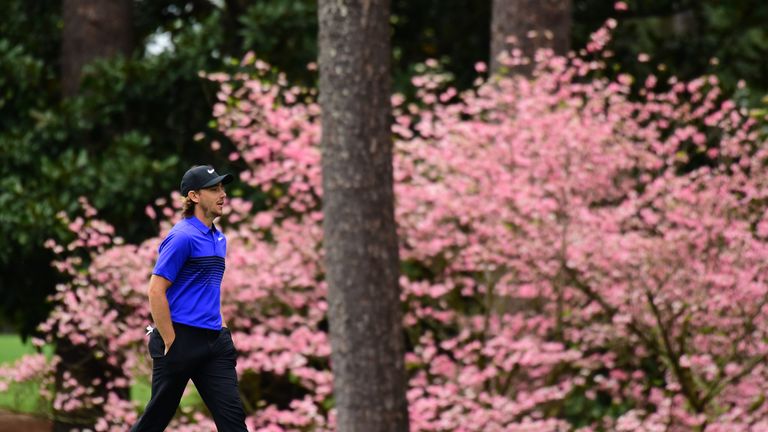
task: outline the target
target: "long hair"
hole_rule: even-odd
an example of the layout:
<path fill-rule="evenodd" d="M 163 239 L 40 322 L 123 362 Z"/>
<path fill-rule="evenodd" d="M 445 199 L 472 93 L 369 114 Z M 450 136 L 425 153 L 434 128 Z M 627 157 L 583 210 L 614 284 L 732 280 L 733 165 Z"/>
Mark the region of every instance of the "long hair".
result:
<path fill-rule="evenodd" d="M 187 218 L 193 216 L 195 211 L 196 203 L 187 196 L 182 198 L 182 213 L 183 217 Z"/>

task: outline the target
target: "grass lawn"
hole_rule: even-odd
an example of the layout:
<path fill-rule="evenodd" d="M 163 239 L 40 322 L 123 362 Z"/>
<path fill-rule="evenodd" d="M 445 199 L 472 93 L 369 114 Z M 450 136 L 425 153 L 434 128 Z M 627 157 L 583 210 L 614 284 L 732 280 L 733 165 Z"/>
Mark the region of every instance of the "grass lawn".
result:
<path fill-rule="evenodd" d="M 24 383 L 22 384 L 12 384 L 6 392 L 0 392 L 0 408 L 8 409 L 12 411 L 28 413 L 40 413 L 44 411 L 45 407 L 44 401 L 40 398 L 38 387 L 36 383 Z M 14 334 L 0 334 L 0 365 L 8 365 L 13 363 L 25 354 L 32 354 L 36 352 L 30 342 L 22 343 L 21 338 Z M 46 347 L 44 351 L 47 355 L 51 355 L 51 349 Z"/>
<path fill-rule="evenodd" d="M 23 384 L 14 384 L 5 392 L 0 392 L 0 408 L 17 412 L 43 414 L 47 411 L 46 403 L 39 395 L 37 383 L 25 383 Z M 35 353 L 35 349 L 29 342 L 23 343 L 20 337 L 14 334 L 0 334 L 0 366 L 11 364 L 24 355 Z M 132 399 L 143 408 L 150 398 L 151 390 L 150 384 L 145 380 L 138 380 L 132 384 L 131 393 Z M 181 408 L 196 408 L 203 405 L 199 395 L 190 382 L 186 396 L 182 399 Z M 53 348 L 47 345 L 43 351 L 48 357 L 52 355 Z"/>
<path fill-rule="evenodd" d="M 0 364 L 12 363 L 21 357 L 26 354 L 31 354 L 35 353 L 34 347 L 29 343 L 23 344 L 20 337 L 14 334 L 0 334 Z M 45 349 L 46 354 L 50 355 L 50 349 Z"/>

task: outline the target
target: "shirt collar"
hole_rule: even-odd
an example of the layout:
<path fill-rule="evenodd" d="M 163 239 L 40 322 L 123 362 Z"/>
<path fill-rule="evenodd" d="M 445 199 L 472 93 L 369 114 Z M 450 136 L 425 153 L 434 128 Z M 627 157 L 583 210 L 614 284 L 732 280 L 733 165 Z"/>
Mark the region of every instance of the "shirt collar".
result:
<path fill-rule="evenodd" d="M 200 220 L 195 216 L 190 216 L 185 220 L 190 224 L 196 228 L 204 234 L 207 234 L 212 231 L 217 232 L 215 224 L 212 224 L 211 229 L 207 226 Z"/>

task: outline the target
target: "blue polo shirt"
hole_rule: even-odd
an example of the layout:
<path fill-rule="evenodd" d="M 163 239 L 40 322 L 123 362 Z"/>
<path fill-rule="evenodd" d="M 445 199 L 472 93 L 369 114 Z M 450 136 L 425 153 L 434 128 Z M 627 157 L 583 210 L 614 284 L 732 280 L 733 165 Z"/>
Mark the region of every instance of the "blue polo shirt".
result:
<path fill-rule="evenodd" d="M 220 295 L 222 278 L 225 270 L 226 238 L 214 225 L 210 228 L 194 216 L 182 220 L 175 225 L 160 245 L 158 259 L 152 273 L 172 282 L 166 293 L 170 308 L 171 318 L 173 322 L 209 329 L 220 330 L 222 326 Z"/>

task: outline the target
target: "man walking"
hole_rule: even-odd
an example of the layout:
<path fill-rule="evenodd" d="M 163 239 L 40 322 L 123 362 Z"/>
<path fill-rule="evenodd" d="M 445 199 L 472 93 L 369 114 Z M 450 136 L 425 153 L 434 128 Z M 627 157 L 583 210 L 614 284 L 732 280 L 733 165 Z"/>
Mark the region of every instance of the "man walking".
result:
<path fill-rule="evenodd" d="M 213 223 L 214 219 L 222 214 L 226 196 L 224 185 L 234 180 L 231 174 L 219 175 L 211 166 L 196 166 L 186 171 L 181 182 L 181 192 L 184 198 L 184 218 L 173 227 L 159 248 L 159 256 L 149 283 L 149 300 L 151 312 L 156 328 L 150 328 L 148 348 L 153 361 L 151 396 L 144 413 L 131 430 L 133 432 L 164 431 L 176 411 L 187 383 L 191 379 L 212 415 L 219 432 L 246 432 L 244 409 L 238 392 L 236 369 L 236 351 L 229 331 L 222 320 L 220 304 L 220 287 L 225 267 L 226 239 Z"/>

